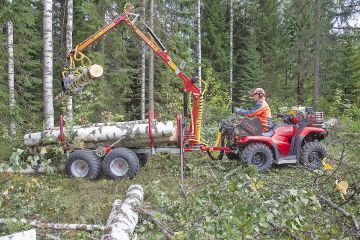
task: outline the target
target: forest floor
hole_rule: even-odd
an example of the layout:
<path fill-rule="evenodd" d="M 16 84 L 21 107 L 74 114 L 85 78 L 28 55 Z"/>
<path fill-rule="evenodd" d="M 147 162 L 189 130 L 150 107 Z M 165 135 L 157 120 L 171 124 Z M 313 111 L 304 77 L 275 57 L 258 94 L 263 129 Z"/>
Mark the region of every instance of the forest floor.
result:
<path fill-rule="evenodd" d="M 137 176 L 133 180 L 116 181 L 108 180 L 103 177 L 95 181 L 70 178 L 61 173 L 57 174 L 32 176 L 26 175 L 0 174 L 0 187 L 2 194 L 0 198 L 1 210 L 0 218 L 21 217 L 28 219 L 35 219 L 45 223 L 74 223 L 105 224 L 111 208 L 112 202 L 116 199 L 124 199 L 128 187 L 133 184 L 143 185 L 145 194 L 144 207 L 152 209 L 163 214 L 162 219 L 178 234 L 176 239 L 240 239 L 244 238 L 255 239 L 300 239 L 309 237 L 309 239 L 355 239 L 351 233 L 352 225 L 351 219 L 347 218 L 332 208 L 322 207 L 316 210 L 310 206 L 298 209 L 295 215 L 302 216 L 301 222 L 304 227 L 295 227 L 295 235 L 289 234 L 289 229 L 273 229 L 273 231 L 261 232 L 257 236 L 244 234 L 237 237 L 222 237 L 216 233 L 212 235 L 202 234 L 206 229 L 194 229 L 194 234 L 188 234 L 187 227 L 182 228 L 183 223 L 172 206 L 177 205 L 178 211 L 182 211 L 188 204 L 189 208 L 194 207 L 194 214 L 207 213 L 207 209 L 201 209 L 204 205 L 200 199 L 204 194 L 203 190 L 211 192 L 212 186 L 226 186 L 225 182 L 231 182 L 231 178 L 240 182 L 244 175 L 249 180 L 244 195 L 250 196 L 254 191 L 257 195 L 256 199 L 273 200 L 287 192 L 289 196 L 297 197 L 293 192 L 310 191 L 317 173 L 306 169 L 300 165 L 275 166 L 267 173 L 253 176 L 250 170 L 235 161 L 226 160 L 219 162 L 211 161 L 206 157 L 199 154 L 187 154 L 184 185 L 189 198 L 185 198 L 179 186 L 179 159 L 177 155 L 164 154 L 151 157 L 146 165 L 141 168 Z M 98 232 L 89 233 L 72 231 L 66 232 L 37 230 L 41 239 L 96 239 L 102 234 Z M 157 227 L 151 223 L 147 216 L 141 216 L 136 232 L 138 239 L 165 239 Z M 241 190 L 225 193 L 223 199 L 220 193 L 217 197 L 225 203 L 230 202 L 228 198 L 237 198 Z M 6 228 L 0 228 L 6 234 L 22 226 L 10 225 Z M 217 219 L 220 213 L 209 213 L 208 217 Z M 256 183 L 262 183 L 254 188 L 251 184 L 251 179 L 256 179 Z M 194 222 L 201 221 L 201 217 L 191 216 Z M 236 168 L 236 174 L 225 176 Z M 257 210 L 249 207 L 249 212 Z M 234 227 L 238 227 L 239 223 L 234 223 Z M 241 201 L 235 203 L 243 206 Z M 300 235 L 296 238 L 296 231 Z M 283 211 L 292 211 L 290 208 Z"/>
<path fill-rule="evenodd" d="M 150 209 L 157 212 L 156 218 L 175 232 L 175 239 L 356 239 L 356 224 L 360 222 L 359 165 L 359 146 L 353 137 L 340 136 L 331 136 L 325 141 L 329 154 L 326 161 L 335 168 L 331 170 L 310 170 L 299 164 L 273 166 L 267 173 L 259 174 L 253 167 L 245 167 L 239 162 L 225 159 L 221 161 L 212 161 L 205 155 L 198 153 L 186 153 L 184 185 L 180 189 L 179 166 L 179 158 L 177 154 L 162 154 L 151 156 L 145 166 L 141 167 L 136 177 L 131 180 L 115 181 L 107 179 L 103 176 L 93 181 L 71 178 L 62 172 L 44 175 L 25 175 L 0 173 L 0 219 L 16 218 L 18 219 L 37 220 L 44 223 L 106 224 L 114 199 L 124 199 L 128 187 L 133 184 L 143 185 L 145 195 L 143 208 Z M 58 231 L 37 229 L 39 239 L 99 239 L 102 232 Z M 167 239 L 147 215 L 140 214 L 139 223 L 135 231 L 137 239 Z M 8 223 L 0 226 L 0 236 L 17 231 L 32 228 L 28 225 Z M 319 196 L 324 196 L 353 216 L 353 219 L 321 201 Z M 336 188 L 336 181 L 347 181 L 349 188 L 342 192 Z"/>

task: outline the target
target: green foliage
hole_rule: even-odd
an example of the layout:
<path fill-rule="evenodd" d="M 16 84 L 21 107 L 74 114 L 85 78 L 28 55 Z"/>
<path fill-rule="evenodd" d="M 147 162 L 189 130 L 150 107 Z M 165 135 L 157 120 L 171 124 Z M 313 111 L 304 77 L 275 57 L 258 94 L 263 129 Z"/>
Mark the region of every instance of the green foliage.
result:
<path fill-rule="evenodd" d="M 23 170 L 30 167 L 33 168 L 44 168 L 46 171 L 51 173 L 54 172 L 54 164 L 57 165 L 63 160 L 64 154 L 64 149 L 60 146 L 50 146 L 46 147 L 42 147 L 38 153 L 34 154 L 26 150 L 18 148 L 13 152 L 10 157 L 8 162 L 0 163 L 0 169 L 5 170 L 11 168 L 16 171 L 17 170 Z"/>

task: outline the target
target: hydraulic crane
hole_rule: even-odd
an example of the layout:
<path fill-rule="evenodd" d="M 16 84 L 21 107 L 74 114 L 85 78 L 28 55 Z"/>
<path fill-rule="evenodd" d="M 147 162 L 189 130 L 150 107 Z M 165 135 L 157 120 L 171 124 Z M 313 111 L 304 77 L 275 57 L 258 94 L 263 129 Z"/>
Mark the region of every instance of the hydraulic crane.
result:
<path fill-rule="evenodd" d="M 310 111 L 299 112 L 295 113 L 303 116 L 303 121 L 295 120 L 294 115 L 289 116 L 295 121 L 284 120 L 285 124 L 281 125 L 265 133 L 261 131 L 262 127 L 257 118 L 252 119 L 246 118 L 232 117 L 222 122 L 214 146 L 209 146 L 200 140 L 202 110 L 203 106 L 203 95 L 206 88 L 202 91 L 197 85 L 201 79 L 197 78 L 189 78 L 183 71 L 182 67 L 178 67 L 172 60 L 164 46 L 154 33 L 138 15 L 131 12 L 133 7 L 129 3 L 124 6 L 124 12 L 108 24 L 80 43 L 69 53 L 63 73 L 63 95 L 71 94 L 87 84 L 88 76 L 97 77 L 102 74 L 102 70 L 96 74 L 92 73 L 90 65 L 86 66 L 83 61 L 92 62 L 86 57 L 83 51 L 117 26 L 123 23 L 127 26 L 162 59 L 165 64 L 183 81 L 184 103 L 184 115 L 177 117 L 177 128 L 175 136 L 171 141 L 177 147 L 160 149 L 156 148 L 157 152 L 163 151 L 168 152 L 180 153 L 180 162 L 181 182 L 183 182 L 183 152 L 199 151 L 208 153 L 213 160 L 221 160 L 224 154 L 230 159 L 241 160 L 245 163 L 255 165 L 259 171 L 264 172 L 270 168 L 273 162 L 277 164 L 294 163 L 298 161 L 314 169 L 321 167 L 322 160 L 325 155 L 325 148 L 318 142 L 326 138 L 327 132 L 322 126 L 323 120 L 323 113 Z M 96 149 L 82 149 L 73 151 L 69 156 L 66 166 L 67 171 L 71 176 L 93 179 L 99 176 L 101 163 L 106 175 L 113 179 L 122 179 L 126 177 L 133 178 L 138 170 L 140 159 L 146 154 L 150 152 L 148 147 L 144 148 L 137 146 L 133 148 L 114 147 L 121 139 L 107 146 L 102 145 Z M 153 139 L 152 116 L 148 113 L 148 130 L 151 152 L 155 154 L 155 147 Z M 187 107 L 188 93 L 192 96 L 193 106 L 191 111 L 190 122 L 187 127 L 185 120 L 189 117 Z M 142 30 L 135 24 L 140 20 L 143 24 Z M 63 131 L 60 120 L 60 142 Z M 30 135 L 26 139 L 30 141 L 35 138 Z M 109 135 L 114 135 L 115 130 L 111 129 Z M 40 140 L 43 133 L 36 133 Z M 214 152 L 220 153 L 215 157 Z M 82 66 L 75 66 L 80 62 Z M 170 143 L 169 138 L 165 142 Z"/>
<path fill-rule="evenodd" d="M 71 51 L 67 57 L 67 63 L 63 72 L 63 77 L 76 75 L 76 62 L 91 61 L 84 55 L 83 51 L 92 44 L 101 38 L 120 24 L 126 24 L 142 41 L 148 45 L 179 78 L 183 80 L 184 104 L 184 119 L 188 117 L 187 102 L 187 93 L 191 93 L 193 100 L 193 105 L 191 113 L 191 121 L 189 125 L 189 129 L 185 131 L 183 141 L 185 141 L 191 145 L 196 145 L 198 144 L 203 145 L 200 140 L 201 120 L 203 104 L 203 91 L 197 86 L 198 82 L 202 80 L 198 78 L 190 78 L 183 72 L 181 68 L 176 65 L 169 55 L 167 50 L 156 35 L 154 33 L 151 28 L 148 27 L 139 14 L 132 13 L 133 6 L 129 3 L 127 3 L 124 8 L 124 12 L 119 16 L 79 44 Z M 138 21 L 139 19 L 144 26 L 144 30 L 142 30 L 135 25 Z"/>

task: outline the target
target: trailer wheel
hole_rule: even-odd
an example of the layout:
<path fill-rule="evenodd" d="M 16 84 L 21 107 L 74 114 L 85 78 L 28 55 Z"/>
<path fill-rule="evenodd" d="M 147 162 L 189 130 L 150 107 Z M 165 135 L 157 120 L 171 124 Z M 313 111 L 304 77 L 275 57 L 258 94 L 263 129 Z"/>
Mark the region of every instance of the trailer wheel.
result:
<path fill-rule="evenodd" d="M 131 150 L 127 148 L 120 147 L 112 150 L 105 156 L 103 163 L 103 170 L 105 175 L 114 180 L 118 180 L 126 178 L 130 178 L 131 179 L 135 176 L 138 171 L 139 167 L 139 160 L 136 154 Z"/>
<path fill-rule="evenodd" d="M 138 153 L 140 154 L 136 154 L 139 160 L 140 167 L 141 165 L 142 167 L 145 166 L 148 160 L 149 154 L 145 153 Z"/>
<path fill-rule="evenodd" d="M 101 165 L 99 158 L 97 157 L 93 151 L 89 150 L 76 150 L 69 155 L 65 168 L 67 173 L 68 174 L 73 177 L 92 179 L 91 180 L 98 178 L 100 173 Z"/>
<path fill-rule="evenodd" d="M 266 172 L 271 166 L 273 161 L 273 157 L 272 153 L 270 149 L 267 145 L 260 143 L 253 143 L 248 145 L 243 149 L 241 158 L 244 162 L 246 164 L 252 164 L 256 166 L 260 172 Z"/>
<path fill-rule="evenodd" d="M 322 143 L 318 142 L 307 142 L 302 148 L 300 154 L 300 159 L 299 159 L 302 164 L 309 167 L 313 169 L 317 169 L 321 167 L 322 165 L 322 161 L 326 154 L 326 150 L 324 145 Z"/>

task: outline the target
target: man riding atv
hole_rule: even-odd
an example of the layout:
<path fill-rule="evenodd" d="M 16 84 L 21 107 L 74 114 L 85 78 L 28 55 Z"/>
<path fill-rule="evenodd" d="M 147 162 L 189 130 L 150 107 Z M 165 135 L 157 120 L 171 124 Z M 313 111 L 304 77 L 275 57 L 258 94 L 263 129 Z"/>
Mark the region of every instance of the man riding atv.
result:
<path fill-rule="evenodd" d="M 324 113 L 320 112 L 315 112 L 309 107 L 305 108 L 304 112 L 297 110 L 291 114 L 277 114 L 276 116 L 282 118 L 284 123 L 272 126 L 271 116 L 271 112 L 269 107 L 265 100 L 265 91 L 259 87 L 250 92 L 256 102 L 256 106 L 250 110 L 246 110 L 239 108 L 234 108 L 234 112 L 246 116 L 242 118 L 232 117 L 223 121 L 220 126 L 216 146 L 226 147 L 231 148 L 220 152 L 216 158 L 209 150 L 209 156 L 213 159 L 221 160 L 224 154 L 230 159 L 239 160 L 246 164 L 251 164 L 256 166 L 260 172 L 264 172 L 268 170 L 273 163 L 278 164 L 284 164 L 300 162 L 310 168 L 317 169 L 321 167 L 326 151 L 325 147 L 321 142 L 327 135 L 327 130 L 323 128 Z"/>
<path fill-rule="evenodd" d="M 266 132 L 272 128 L 272 125 L 271 112 L 270 108 L 265 100 L 265 91 L 261 88 L 257 88 L 255 89 L 254 89 L 249 92 L 250 94 L 253 98 L 256 103 L 255 107 L 249 110 L 247 110 L 240 108 L 234 107 L 234 112 L 240 115 L 244 115 L 248 117 L 257 117 L 260 121 L 263 127 L 262 132 Z"/>

